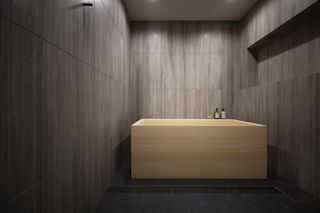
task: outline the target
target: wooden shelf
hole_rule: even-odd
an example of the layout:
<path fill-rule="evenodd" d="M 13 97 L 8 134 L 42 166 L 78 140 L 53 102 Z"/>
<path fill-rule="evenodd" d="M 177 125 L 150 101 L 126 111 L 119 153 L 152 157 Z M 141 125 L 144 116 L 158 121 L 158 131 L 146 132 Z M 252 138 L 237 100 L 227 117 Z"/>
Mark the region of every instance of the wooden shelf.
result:
<path fill-rule="evenodd" d="M 294 17 L 281 25 L 277 28 L 265 36 L 248 47 L 248 50 L 254 55 L 256 55 L 257 51 L 258 50 L 273 43 L 289 34 L 291 32 L 299 28 L 307 23 L 320 19 L 320 1 L 317 1 L 309 7 L 304 10 Z"/>

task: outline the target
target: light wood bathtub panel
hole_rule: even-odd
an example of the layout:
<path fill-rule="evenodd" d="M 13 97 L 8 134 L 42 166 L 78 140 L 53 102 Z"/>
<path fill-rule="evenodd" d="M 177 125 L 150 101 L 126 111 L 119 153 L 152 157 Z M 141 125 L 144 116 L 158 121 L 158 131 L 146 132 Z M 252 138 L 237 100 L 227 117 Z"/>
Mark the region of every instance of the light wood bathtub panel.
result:
<path fill-rule="evenodd" d="M 140 147 L 136 149 L 134 160 L 139 161 L 144 161 L 148 160 L 153 161 L 166 159 L 164 160 L 179 160 L 205 161 L 212 160 L 210 161 L 221 160 L 231 160 L 240 159 L 244 161 L 247 160 L 264 160 L 264 151 L 261 149 L 243 149 L 239 150 L 222 148 L 223 149 L 218 149 L 212 148 L 208 149 L 200 148 L 194 149 L 196 148 L 173 148 L 169 147 L 161 148 L 163 147 L 145 148 L 140 148 Z M 202 157 L 199 160 L 199 155 Z M 232 155 L 232 158 L 229 156 Z"/>
<path fill-rule="evenodd" d="M 135 178 L 143 178 L 166 179 L 260 179 L 265 178 L 265 172 L 262 170 L 255 170 L 251 168 L 256 167 L 264 167 L 264 162 L 258 163 L 252 163 L 248 162 L 244 164 L 240 162 L 233 161 L 228 163 L 229 162 L 212 163 L 208 164 L 204 163 L 200 164 L 197 162 L 182 161 L 182 162 L 163 161 L 161 162 L 152 162 L 136 163 L 136 169 L 133 174 Z"/>
<path fill-rule="evenodd" d="M 183 126 L 179 126 L 183 120 L 174 120 L 171 124 L 169 119 L 164 121 L 170 126 L 164 126 L 161 120 L 153 121 L 148 120 L 147 122 L 140 122 L 140 125 L 133 125 L 132 130 L 132 178 L 186 178 L 201 179 L 205 178 L 230 179 L 261 179 L 266 178 L 267 154 L 267 129 L 265 126 L 241 122 L 241 126 L 231 126 L 225 122 L 221 122 L 221 127 L 216 122 L 213 126 L 203 125 L 204 123 L 208 124 L 207 120 L 186 120 L 189 124 Z M 237 121 L 231 121 L 234 125 Z"/>

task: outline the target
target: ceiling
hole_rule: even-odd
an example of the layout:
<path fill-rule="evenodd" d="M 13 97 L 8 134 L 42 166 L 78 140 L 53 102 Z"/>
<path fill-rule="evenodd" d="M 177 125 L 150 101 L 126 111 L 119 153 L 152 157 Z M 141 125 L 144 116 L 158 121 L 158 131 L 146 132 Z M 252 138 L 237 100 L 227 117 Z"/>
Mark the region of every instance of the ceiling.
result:
<path fill-rule="evenodd" d="M 168 21 L 191 20 L 202 20 L 229 21 L 240 20 L 250 9 L 258 0 L 124 0 L 127 9 L 131 20 L 138 21 Z"/>

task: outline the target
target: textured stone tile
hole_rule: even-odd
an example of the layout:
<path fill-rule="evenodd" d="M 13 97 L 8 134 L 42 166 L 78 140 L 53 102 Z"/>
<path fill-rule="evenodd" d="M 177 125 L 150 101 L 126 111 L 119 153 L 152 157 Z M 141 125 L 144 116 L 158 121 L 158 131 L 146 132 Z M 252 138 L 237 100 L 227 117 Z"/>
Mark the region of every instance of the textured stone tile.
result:
<path fill-rule="evenodd" d="M 8 163 L 8 156 L 9 136 L 8 138 L 9 130 L 9 125 L 8 116 L 9 112 L 8 101 L 8 88 L 9 84 L 8 79 L 10 48 L 10 42 L 8 42 L 10 38 L 10 23 L 1 17 L 0 22 L 0 43 L 1 47 L 0 52 L 0 103 L 1 101 L 0 110 L 0 142 L 1 140 L 0 147 L 0 169 L 1 173 L 0 178 L 0 211 L 6 204 L 8 199 L 7 194 Z"/>

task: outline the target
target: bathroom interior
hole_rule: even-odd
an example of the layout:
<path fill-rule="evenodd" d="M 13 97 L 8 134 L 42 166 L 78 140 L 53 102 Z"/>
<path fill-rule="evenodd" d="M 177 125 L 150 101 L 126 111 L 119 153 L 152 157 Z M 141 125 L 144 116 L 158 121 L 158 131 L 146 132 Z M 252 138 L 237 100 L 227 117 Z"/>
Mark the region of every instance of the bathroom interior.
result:
<path fill-rule="evenodd" d="M 0 213 L 159 213 L 228 212 L 233 213 L 320 212 L 320 1 L 316 0 L 29 0 L 0 0 Z"/>

